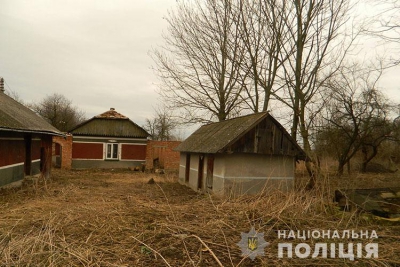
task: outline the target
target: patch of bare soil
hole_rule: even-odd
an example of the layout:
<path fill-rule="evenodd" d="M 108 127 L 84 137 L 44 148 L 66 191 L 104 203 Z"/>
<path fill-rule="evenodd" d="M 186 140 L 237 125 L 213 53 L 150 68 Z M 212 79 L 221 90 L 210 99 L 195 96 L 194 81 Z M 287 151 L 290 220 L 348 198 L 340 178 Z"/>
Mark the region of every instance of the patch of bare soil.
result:
<path fill-rule="evenodd" d="M 396 223 L 378 220 L 372 216 L 355 212 L 341 212 L 332 200 L 331 188 L 322 183 L 319 190 L 308 192 L 275 193 L 268 195 L 246 196 L 234 199 L 224 198 L 198 193 L 178 183 L 175 175 L 168 174 L 162 175 L 139 173 L 128 171 L 108 171 L 98 170 L 65 172 L 54 169 L 53 179 L 45 184 L 24 186 L 20 189 L 2 191 L 0 195 L 0 258 L 2 266 L 208 266 L 354 266 L 400 266 L 400 226 Z M 371 259 L 358 258 L 353 261 L 341 258 L 323 258 L 321 254 L 317 258 L 277 257 L 279 242 L 308 243 L 313 249 L 315 242 L 362 243 L 374 242 L 379 244 L 379 257 Z M 318 239 L 296 240 L 279 239 L 276 232 L 284 230 L 346 230 L 375 230 L 379 237 L 375 240 L 336 240 Z M 264 233 L 265 240 L 271 244 L 265 249 L 265 256 L 257 257 L 254 261 L 242 257 L 242 253 L 237 244 L 241 239 L 241 232 L 248 232 L 253 225 L 258 232 Z M 153 177 L 154 183 L 148 182 Z"/>

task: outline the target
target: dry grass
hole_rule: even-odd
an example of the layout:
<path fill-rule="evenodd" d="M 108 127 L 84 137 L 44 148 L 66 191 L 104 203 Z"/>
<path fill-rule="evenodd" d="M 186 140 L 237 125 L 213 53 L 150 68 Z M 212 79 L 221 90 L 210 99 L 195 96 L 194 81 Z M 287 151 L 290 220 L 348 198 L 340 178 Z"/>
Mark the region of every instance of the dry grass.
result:
<path fill-rule="evenodd" d="M 0 258 L 3 266 L 239 266 L 323 266 L 400 266 L 400 225 L 376 220 L 370 216 L 356 212 L 340 212 L 331 200 L 336 181 L 332 178 L 321 181 L 317 190 L 313 192 L 275 193 L 271 195 L 246 196 L 234 199 L 199 194 L 177 183 L 175 175 L 160 175 L 115 171 L 89 171 L 53 172 L 53 180 L 44 187 L 34 190 L 30 185 L 17 190 L 3 191 L 0 195 Z M 376 231 L 379 236 L 379 259 L 357 259 L 353 261 L 341 259 L 308 258 L 278 259 L 277 254 L 278 230 L 343 230 L 348 229 Z M 240 248 L 236 245 L 240 240 L 241 232 L 248 232 L 252 226 L 265 235 L 265 240 L 271 243 L 265 250 L 265 256 L 251 260 L 242 258 Z M 149 178 L 154 178 L 155 184 L 147 184 Z M 355 177 L 350 183 L 356 184 L 360 177 Z M 374 178 L 362 177 L 362 182 Z M 316 240 L 307 240 L 306 243 L 313 244 Z M 305 241 L 293 240 L 296 244 Z"/>

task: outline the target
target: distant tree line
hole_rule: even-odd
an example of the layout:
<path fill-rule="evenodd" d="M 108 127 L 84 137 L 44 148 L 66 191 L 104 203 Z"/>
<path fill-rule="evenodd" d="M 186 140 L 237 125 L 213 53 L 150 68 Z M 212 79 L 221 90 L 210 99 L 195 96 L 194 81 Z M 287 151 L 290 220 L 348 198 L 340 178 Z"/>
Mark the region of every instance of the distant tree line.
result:
<path fill-rule="evenodd" d="M 28 106 L 44 118 L 52 125 L 59 130 L 63 132 L 67 132 L 80 123 L 86 120 L 85 113 L 81 111 L 75 106 L 73 106 L 72 101 L 68 99 L 62 94 L 54 93 L 54 94 L 47 96 L 37 103 L 28 104 Z"/>

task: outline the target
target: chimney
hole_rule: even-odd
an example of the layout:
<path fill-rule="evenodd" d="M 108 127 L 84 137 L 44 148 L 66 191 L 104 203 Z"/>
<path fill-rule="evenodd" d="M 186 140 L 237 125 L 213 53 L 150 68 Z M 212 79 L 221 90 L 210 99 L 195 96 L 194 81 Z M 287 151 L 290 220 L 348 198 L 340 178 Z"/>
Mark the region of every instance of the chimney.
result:
<path fill-rule="evenodd" d="M 0 93 L 4 93 L 5 92 L 4 85 L 4 80 L 1 76 L 0 79 Z"/>
<path fill-rule="evenodd" d="M 115 108 L 110 108 L 110 111 L 115 111 Z"/>

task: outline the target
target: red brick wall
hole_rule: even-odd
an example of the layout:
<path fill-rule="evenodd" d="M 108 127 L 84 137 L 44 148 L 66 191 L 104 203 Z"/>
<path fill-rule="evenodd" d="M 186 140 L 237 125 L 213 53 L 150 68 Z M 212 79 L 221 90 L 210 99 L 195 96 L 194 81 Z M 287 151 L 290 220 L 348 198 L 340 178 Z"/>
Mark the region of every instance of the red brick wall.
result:
<path fill-rule="evenodd" d="M 146 145 L 121 144 L 121 158 L 122 160 L 126 159 L 133 160 L 145 160 L 146 156 Z"/>
<path fill-rule="evenodd" d="M 147 145 L 146 158 L 146 169 L 150 170 L 154 168 L 153 163 L 155 159 L 158 159 L 161 168 L 168 170 L 179 170 L 180 152 L 172 150 L 182 142 L 178 141 L 148 141 Z"/>
<path fill-rule="evenodd" d="M 103 143 L 73 143 L 72 146 L 72 158 L 75 159 L 103 159 Z"/>
<path fill-rule="evenodd" d="M 62 148 L 62 153 L 61 158 L 62 156 L 61 164 L 61 168 L 66 169 L 71 169 L 72 163 L 72 135 L 67 135 L 67 137 L 66 138 L 57 136 L 53 136 L 53 143 L 55 143 L 59 144 Z"/>
<path fill-rule="evenodd" d="M 23 139 L 21 140 L 0 140 L 0 167 L 19 163 L 23 163 L 25 160 L 25 144 Z"/>

